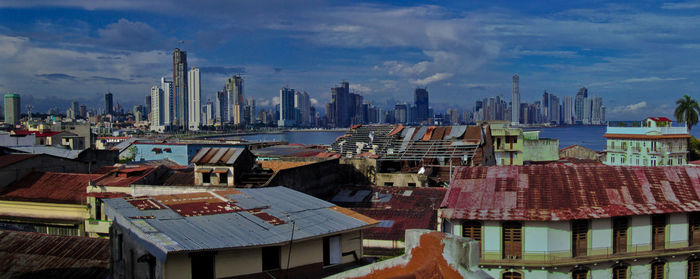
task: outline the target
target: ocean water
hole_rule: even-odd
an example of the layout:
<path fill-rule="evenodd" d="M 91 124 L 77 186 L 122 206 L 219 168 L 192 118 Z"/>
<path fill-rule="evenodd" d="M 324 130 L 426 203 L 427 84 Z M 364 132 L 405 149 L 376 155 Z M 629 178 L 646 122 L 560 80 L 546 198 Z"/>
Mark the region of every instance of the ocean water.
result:
<path fill-rule="evenodd" d="M 606 131 L 606 126 L 569 126 L 565 127 L 526 129 L 527 130 L 537 130 L 541 131 L 540 138 L 550 138 L 559 139 L 559 149 L 573 145 L 580 145 L 598 151 L 603 151 L 605 144 L 605 140 L 603 137 Z M 277 134 L 257 134 L 238 137 L 249 141 L 286 141 L 290 143 L 307 144 L 330 144 L 334 142 L 336 138 L 345 134 L 344 131 L 293 131 Z M 691 130 L 691 136 L 700 137 L 700 127 Z"/>

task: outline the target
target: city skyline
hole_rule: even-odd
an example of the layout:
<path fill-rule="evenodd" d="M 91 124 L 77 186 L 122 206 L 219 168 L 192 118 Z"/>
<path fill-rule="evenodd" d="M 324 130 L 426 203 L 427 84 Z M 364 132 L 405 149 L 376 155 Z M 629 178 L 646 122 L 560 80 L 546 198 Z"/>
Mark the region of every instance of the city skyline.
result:
<path fill-rule="evenodd" d="M 66 101 L 65 111 L 73 100 L 93 105 L 107 90 L 115 94 L 115 102 L 127 108 L 140 104 L 161 76 L 168 76 L 172 50 L 177 46 L 189 53 L 189 63 L 201 68 L 202 104 L 215 100 L 222 81 L 238 72 L 246 78 L 246 96 L 255 98 L 258 107 L 268 107 L 275 103 L 281 86 L 307 91 L 316 109 L 331 101 L 330 89 L 340 80 L 350 81 L 354 91 L 363 95 L 366 101 L 382 105 L 390 101 L 410 101 L 415 87 L 427 87 L 431 94 L 431 105 L 441 111 L 457 106 L 468 111 L 476 99 L 502 94 L 506 97 L 513 87 L 508 80 L 515 72 L 520 75 L 519 93 L 523 100 L 536 99 L 544 89 L 559 96 L 574 95 L 581 86 L 606 99 L 608 119 L 636 119 L 648 114 L 670 116 L 673 104 L 665 95 L 692 94 L 695 84 L 694 50 L 700 43 L 692 33 L 700 24 L 700 19 L 692 13 L 700 7 L 691 3 L 648 3 L 633 5 L 602 3 L 580 3 L 526 7 L 519 3 L 473 4 L 443 3 L 439 6 L 417 2 L 406 4 L 381 4 L 369 2 L 342 5 L 319 2 L 290 5 L 283 2 L 247 3 L 235 11 L 237 22 L 220 21 L 231 16 L 220 6 L 206 2 L 196 9 L 184 5 L 161 5 L 155 10 L 150 3 L 119 6 L 77 1 L 46 6 L 39 2 L 4 2 L 0 7 L 0 59 L 5 65 L 0 76 L 0 90 L 44 101 L 55 95 Z M 414 28 L 407 31 L 401 22 L 410 22 Z M 683 20 L 683 27 L 669 23 Z"/>

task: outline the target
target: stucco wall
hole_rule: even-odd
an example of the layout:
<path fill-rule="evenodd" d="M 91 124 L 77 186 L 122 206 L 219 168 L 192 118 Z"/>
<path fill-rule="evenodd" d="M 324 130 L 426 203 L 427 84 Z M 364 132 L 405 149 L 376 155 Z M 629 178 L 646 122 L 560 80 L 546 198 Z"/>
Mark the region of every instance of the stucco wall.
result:
<path fill-rule="evenodd" d="M 524 140 L 523 145 L 523 161 L 555 161 L 559 159 L 559 141 L 556 139 L 541 139 L 537 140 Z"/>
<path fill-rule="evenodd" d="M 215 254 L 215 272 L 217 278 L 236 276 L 257 273 L 262 270 L 262 254 L 260 247 L 256 249 L 248 249 L 228 251 L 225 251 Z M 286 262 L 282 262 L 282 266 L 286 266 Z"/>
<path fill-rule="evenodd" d="M 632 246 L 629 252 L 651 250 L 651 219 L 649 215 L 642 215 L 638 216 L 631 216 L 629 225 L 630 227 L 629 231 L 631 239 L 630 243 Z"/>
<path fill-rule="evenodd" d="M 589 251 L 589 255 L 612 253 L 612 246 L 613 248 L 612 239 L 612 218 L 605 218 L 603 219 L 595 219 L 591 220 L 591 241 L 590 239 L 591 247 L 591 251 Z"/>

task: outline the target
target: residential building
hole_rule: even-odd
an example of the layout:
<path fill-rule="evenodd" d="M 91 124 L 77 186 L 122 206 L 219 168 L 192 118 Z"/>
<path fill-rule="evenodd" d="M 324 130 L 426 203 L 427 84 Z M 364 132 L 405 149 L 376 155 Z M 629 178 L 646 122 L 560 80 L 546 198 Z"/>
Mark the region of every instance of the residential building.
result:
<path fill-rule="evenodd" d="M 188 69 L 187 62 L 187 53 L 177 48 L 173 52 L 173 78 L 172 82 L 173 94 L 173 111 L 172 124 L 176 126 L 180 130 L 186 130 L 188 127 L 188 86 L 187 73 Z"/>
<path fill-rule="evenodd" d="M 687 141 L 690 137 L 689 132 L 687 127 L 673 124 L 672 120 L 665 117 L 648 117 L 637 127 L 614 127 L 608 126 L 605 135 L 606 143 L 604 164 L 611 165 L 648 166 L 662 166 L 685 165 L 688 151 Z"/>
<path fill-rule="evenodd" d="M 163 125 L 168 128 L 174 122 L 172 122 L 174 115 L 174 106 L 173 85 L 172 81 L 168 81 L 165 77 L 161 77 L 161 85 L 160 87 L 163 92 L 163 112 L 162 110 L 163 117 Z"/>
<path fill-rule="evenodd" d="M 218 278 L 244 276 L 257 278 L 267 276 L 295 278 L 322 277 L 331 271 L 353 265 L 363 256 L 361 230 L 376 225 L 377 221 L 349 210 L 284 187 L 274 187 L 250 189 L 234 189 L 186 194 L 179 194 L 130 198 L 105 199 L 105 213 L 113 222 L 110 237 L 112 265 L 112 278 L 136 277 L 141 278 Z"/>
<path fill-rule="evenodd" d="M 200 68 L 194 67 L 188 71 L 188 100 L 187 104 L 189 121 L 188 119 L 188 129 L 196 131 L 202 125 L 201 112 L 201 77 Z"/>
<path fill-rule="evenodd" d="M 296 91 L 294 98 L 294 108 L 298 110 L 300 117 L 297 121 L 300 125 L 306 126 L 311 124 L 311 118 L 312 118 L 310 110 L 311 108 L 311 104 L 309 96 L 306 91 Z"/>
<path fill-rule="evenodd" d="M 151 89 L 151 120 L 150 127 L 151 131 L 157 131 L 162 132 L 165 130 L 164 125 L 165 125 L 164 121 L 165 113 L 164 114 L 165 107 L 164 90 L 157 86 L 153 86 Z"/>
<path fill-rule="evenodd" d="M 563 121 L 561 124 L 571 125 L 574 123 L 572 111 L 573 105 L 571 96 L 564 96 L 562 106 L 563 104 L 563 113 L 562 118 L 563 116 Z"/>
<path fill-rule="evenodd" d="M 20 123 L 20 94 L 5 94 L 4 99 L 4 119 L 6 124 L 16 125 Z"/>
<path fill-rule="evenodd" d="M 517 125 L 521 123 L 520 118 L 520 108 L 521 110 L 520 104 L 519 81 L 519 77 L 516 73 L 512 78 L 512 115 L 511 124 L 513 125 Z"/>
<path fill-rule="evenodd" d="M 133 161 L 147 161 L 168 159 L 181 165 L 188 165 L 192 157 L 201 149 L 205 147 L 245 147 L 244 144 L 215 143 L 213 142 L 166 142 L 144 141 L 135 141 L 129 149 L 124 152 L 130 153 L 124 156 L 133 158 Z"/>
<path fill-rule="evenodd" d="M 349 93 L 349 82 L 343 81 L 339 86 L 331 88 L 331 101 L 330 105 L 331 109 L 326 111 L 330 111 L 333 113 L 329 115 L 329 121 L 333 127 L 349 127 L 350 123 L 350 118 L 351 112 L 349 108 Z"/>
<path fill-rule="evenodd" d="M 611 166 L 590 164 L 549 164 L 511 167 L 460 167 L 456 169 L 452 182 L 438 212 L 440 230 L 480 241 L 481 257 L 480 266 L 487 273 L 495 278 L 697 278 L 700 260 L 697 256 L 700 251 L 700 194 L 696 188 L 700 177 L 700 168 L 687 166 L 649 167 Z"/>
<path fill-rule="evenodd" d="M 226 92 L 226 105 L 228 110 L 226 119 L 224 122 L 232 123 L 236 125 L 240 125 L 243 118 L 241 114 L 244 103 L 244 91 L 243 83 L 244 81 L 240 75 L 234 75 L 227 80 L 224 91 Z"/>
<path fill-rule="evenodd" d="M 584 121 L 585 101 L 588 97 L 588 92 L 587 88 L 583 87 L 579 89 L 579 90 L 575 97 L 574 109 L 574 113 L 575 123 L 578 124 L 583 124 Z"/>
<path fill-rule="evenodd" d="M 523 153 L 523 130 L 520 128 L 511 128 L 506 122 L 489 122 L 492 140 L 494 144 L 494 153 L 497 165 L 522 165 L 524 160 Z"/>
<path fill-rule="evenodd" d="M 194 181 L 194 185 L 211 186 L 225 186 L 232 187 L 237 185 L 241 182 L 245 175 L 251 171 L 255 164 L 256 157 L 247 148 L 206 147 L 199 150 L 190 162 L 194 165 L 195 174 Z"/>
<path fill-rule="evenodd" d="M 105 99 L 105 107 L 104 114 L 107 115 L 113 115 L 114 113 L 114 109 L 113 111 L 114 106 L 113 99 L 113 94 L 110 92 L 108 92 L 104 95 Z"/>
<path fill-rule="evenodd" d="M 280 115 L 278 121 L 278 127 L 289 127 L 296 126 L 296 115 L 294 107 L 294 102 L 295 90 L 285 87 L 280 90 Z"/>
<path fill-rule="evenodd" d="M 226 92 L 225 90 L 223 91 L 218 91 L 216 95 L 216 99 L 215 103 L 216 109 L 216 122 L 220 124 L 224 123 L 225 122 L 229 122 L 229 117 L 230 113 L 228 107 L 228 101 Z"/>

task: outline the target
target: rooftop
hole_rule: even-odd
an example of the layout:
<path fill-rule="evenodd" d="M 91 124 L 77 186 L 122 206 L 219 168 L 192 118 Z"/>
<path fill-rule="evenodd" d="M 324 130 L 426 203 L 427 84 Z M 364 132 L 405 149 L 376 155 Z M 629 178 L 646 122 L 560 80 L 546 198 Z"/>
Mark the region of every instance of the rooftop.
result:
<path fill-rule="evenodd" d="M 103 176 L 102 174 L 54 173 L 56 172 L 32 172 L 20 180 L 9 185 L 0 192 L 0 200 L 35 202 L 43 202 L 73 204 L 86 204 L 86 190 L 90 181 L 95 180 Z"/>
<path fill-rule="evenodd" d="M 16 163 L 24 160 L 38 156 L 40 155 L 38 154 L 8 154 L 4 155 L 0 155 L 0 168 L 4 168 L 5 167 Z"/>
<path fill-rule="evenodd" d="M 585 164 L 549 164 L 545 165 L 472 167 L 460 167 L 455 170 L 452 183 L 441 205 L 442 217 L 450 219 L 483 220 L 524 220 L 547 221 L 604 218 L 623 216 L 683 212 L 700 211 L 700 167 L 685 166 L 649 167 L 613 166 Z"/>
<path fill-rule="evenodd" d="M 243 148 L 218 148 L 204 147 L 198 151 L 190 161 L 192 163 L 199 165 L 234 165 L 238 159 L 246 150 Z"/>
<path fill-rule="evenodd" d="M 280 186 L 275 187 L 251 189 L 234 189 L 196 193 L 133 198 L 104 199 L 106 215 L 114 219 L 114 222 L 139 237 L 143 242 L 143 247 L 162 261 L 168 253 L 229 249 L 283 244 L 290 240 L 292 225 L 289 220 L 294 221 L 294 240 L 301 240 L 370 227 L 378 222 L 354 212 L 302 193 Z"/>
<path fill-rule="evenodd" d="M 96 238 L 51 235 L 27 232 L 7 231 L 0 231 L 0 277 L 5 278 L 106 278 L 109 270 L 109 240 Z"/>

